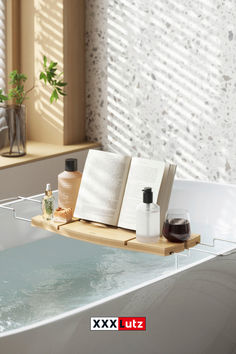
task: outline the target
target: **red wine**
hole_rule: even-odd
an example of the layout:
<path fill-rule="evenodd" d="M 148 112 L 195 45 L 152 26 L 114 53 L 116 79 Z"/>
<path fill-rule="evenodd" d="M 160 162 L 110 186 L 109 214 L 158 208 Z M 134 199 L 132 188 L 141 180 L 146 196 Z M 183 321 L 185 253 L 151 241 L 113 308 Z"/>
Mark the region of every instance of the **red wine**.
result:
<path fill-rule="evenodd" d="M 181 218 L 173 218 L 173 219 L 165 221 L 163 226 L 163 230 L 162 234 L 171 242 L 181 243 L 182 242 L 186 241 L 190 236 L 190 224 L 188 220 Z"/>

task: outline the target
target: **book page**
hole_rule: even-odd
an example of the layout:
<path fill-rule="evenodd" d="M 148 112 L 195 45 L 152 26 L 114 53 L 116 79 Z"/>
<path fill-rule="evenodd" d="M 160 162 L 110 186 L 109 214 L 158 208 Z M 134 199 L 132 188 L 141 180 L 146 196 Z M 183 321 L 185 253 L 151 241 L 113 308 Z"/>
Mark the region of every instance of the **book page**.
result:
<path fill-rule="evenodd" d="M 98 222 L 115 226 L 117 224 L 124 192 L 129 168 L 131 157 L 123 156 L 117 154 L 95 150 L 90 150 L 87 157 L 76 205 L 74 216 L 83 219 Z"/>
<path fill-rule="evenodd" d="M 160 214 L 160 221 L 161 231 L 162 229 L 168 207 L 172 189 L 176 170 L 176 165 L 172 164 L 166 163 L 165 171 L 163 177 L 158 197 L 157 204 L 161 207 Z"/>
<path fill-rule="evenodd" d="M 161 183 L 165 168 L 165 162 L 151 160 L 139 158 L 132 158 L 130 168 L 123 200 L 119 217 L 118 226 L 134 230 L 136 229 L 136 209 L 137 205 L 143 201 L 143 194 L 142 189 L 145 187 L 152 187 L 153 191 L 153 202 L 156 203 Z"/>

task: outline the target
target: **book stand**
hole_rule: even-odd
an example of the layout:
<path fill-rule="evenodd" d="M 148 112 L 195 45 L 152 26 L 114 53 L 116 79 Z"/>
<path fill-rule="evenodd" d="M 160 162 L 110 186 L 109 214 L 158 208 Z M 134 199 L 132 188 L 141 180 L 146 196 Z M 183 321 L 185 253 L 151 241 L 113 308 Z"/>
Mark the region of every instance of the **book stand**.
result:
<path fill-rule="evenodd" d="M 170 242 L 163 237 L 162 236 L 156 244 L 148 244 L 139 242 L 136 240 L 135 231 L 105 225 L 73 218 L 72 222 L 66 223 L 56 223 L 52 221 L 45 221 L 41 215 L 32 218 L 31 222 L 32 226 L 38 227 L 58 234 L 64 236 L 88 242 L 106 246 L 147 253 L 158 254 L 156 255 L 167 256 L 174 253 L 181 252 L 194 246 L 200 243 L 200 234 L 192 234 L 190 238 L 183 243 L 174 243 Z"/>

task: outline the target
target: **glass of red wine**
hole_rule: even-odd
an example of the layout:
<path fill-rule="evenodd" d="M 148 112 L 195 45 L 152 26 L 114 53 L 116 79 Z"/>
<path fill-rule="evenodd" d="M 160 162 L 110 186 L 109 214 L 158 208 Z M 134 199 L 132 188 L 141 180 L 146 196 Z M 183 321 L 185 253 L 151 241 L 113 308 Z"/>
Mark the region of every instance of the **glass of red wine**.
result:
<path fill-rule="evenodd" d="M 165 220 L 163 225 L 163 229 L 162 233 L 165 238 L 171 242 L 180 243 L 185 241 L 189 238 L 191 233 L 190 226 L 190 218 L 189 213 L 187 210 L 183 209 L 171 209 L 167 211 Z"/>

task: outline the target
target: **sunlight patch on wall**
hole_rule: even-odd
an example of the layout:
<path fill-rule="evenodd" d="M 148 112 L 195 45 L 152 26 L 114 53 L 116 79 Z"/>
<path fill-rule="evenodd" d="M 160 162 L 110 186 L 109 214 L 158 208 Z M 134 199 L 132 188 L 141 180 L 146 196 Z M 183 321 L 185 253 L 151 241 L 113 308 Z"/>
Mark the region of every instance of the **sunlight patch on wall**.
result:
<path fill-rule="evenodd" d="M 177 175 L 182 178 L 236 182 L 236 141 L 233 137 L 236 133 L 235 117 L 236 111 L 236 4 L 230 1 L 198 0 L 162 0 L 145 2 L 140 0 L 129 1 L 125 0 L 89 0 L 86 5 L 87 17 L 86 43 L 87 47 L 87 133 L 88 139 L 101 141 L 105 150 L 157 159 L 164 159 L 178 164 Z"/>

